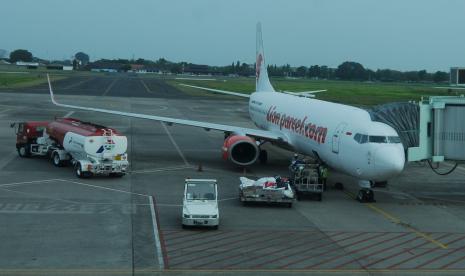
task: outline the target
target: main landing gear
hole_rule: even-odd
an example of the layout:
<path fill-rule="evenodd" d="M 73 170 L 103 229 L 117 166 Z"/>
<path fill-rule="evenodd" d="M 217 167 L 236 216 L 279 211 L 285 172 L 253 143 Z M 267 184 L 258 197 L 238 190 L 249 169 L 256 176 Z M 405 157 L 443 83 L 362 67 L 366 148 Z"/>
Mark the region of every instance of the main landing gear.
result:
<path fill-rule="evenodd" d="M 268 152 L 265 150 L 260 148 L 268 141 L 263 141 L 263 140 L 257 143 L 257 144 L 259 148 L 259 154 L 258 159 L 261 164 L 267 164 L 268 160 Z"/>
<path fill-rule="evenodd" d="M 360 180 L 359 183 L 358 183 L 361 188 L 358 193 L 356 198 L 359 202 L 364 203 L 375 202 L 373 189 L 372 191 L 371 187 L 371 183 L 370 181 Z"/>
<path fill-rule="evenodd" d="M 261 164 L 266 164 L 268 160 L 268 154 L 266 150 L 260 150 L 259 155 L 259 160 Z"/>

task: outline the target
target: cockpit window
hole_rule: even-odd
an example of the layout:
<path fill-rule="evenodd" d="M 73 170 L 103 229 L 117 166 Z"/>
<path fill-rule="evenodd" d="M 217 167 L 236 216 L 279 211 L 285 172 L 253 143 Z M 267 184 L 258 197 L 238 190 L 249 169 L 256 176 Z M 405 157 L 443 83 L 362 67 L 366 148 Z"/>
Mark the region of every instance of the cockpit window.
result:
<path fill-rule="evenodd" d="M 372 143 L 387 143 L 388 141 L 386 136 L 369 136 L 369 142 Z"/>
<path fill-rule="evenodd" d="M 368 135 L 357 133 L 356 135 L 355 133 L 354 140 L 361 144 L 366 143 L 367 143 L 368 139 Z"/>
<path fill-rule="evenodd" d="M 401 143 L 401 141 L 400 137 L 396 136 L 388 136 L 389 143 Z"/>
<path fill-rule="evenodd" d="M 358 142 L 359 144 L 363 144 L 368 142 L 373 143 L 401 143 L 400 137 L 396 136 L 379 136 L 373 135 L 371 136 L 363 134 L 358 133 L 354 135 L 354 140 Z"/>

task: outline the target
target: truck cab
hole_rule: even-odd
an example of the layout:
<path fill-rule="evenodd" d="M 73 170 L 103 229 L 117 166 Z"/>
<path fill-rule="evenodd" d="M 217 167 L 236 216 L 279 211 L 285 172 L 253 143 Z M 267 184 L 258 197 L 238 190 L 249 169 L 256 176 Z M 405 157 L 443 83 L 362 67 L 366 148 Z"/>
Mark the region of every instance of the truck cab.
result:
<path fill-rule="evenodd" d="M 47 126 L 49 122 L 42 122 L 37 121 L 33 122 L 20 122 L 14 124 L 16 136 L 16 146 L 18 153 L 21 157 L 26 157 L 31 155 L 31 145 L 37 143 L 37 138 L 42 137 L 44 132 L 44 130 Z"/>
<path fill-rule="evenodd" d="M 185 182 L 182 217 L 182 225 L 184 229 L 187 226 L 197 226 L 212 227 L 218 230 L 219 220 L 218 199 L 217 182 L 215 179 L 186 179 Z"/>

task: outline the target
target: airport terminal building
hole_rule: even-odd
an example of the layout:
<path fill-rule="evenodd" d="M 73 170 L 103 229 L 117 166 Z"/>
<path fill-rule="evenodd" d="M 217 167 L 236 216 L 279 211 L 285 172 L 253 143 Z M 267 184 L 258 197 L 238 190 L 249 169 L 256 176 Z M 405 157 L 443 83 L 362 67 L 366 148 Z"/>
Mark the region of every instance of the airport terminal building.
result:
<path fill-rule="evenodd" d="M 457 86 L 465 86 L 465 67 L 451 67 L 450 70 L 450 85 Z"/>

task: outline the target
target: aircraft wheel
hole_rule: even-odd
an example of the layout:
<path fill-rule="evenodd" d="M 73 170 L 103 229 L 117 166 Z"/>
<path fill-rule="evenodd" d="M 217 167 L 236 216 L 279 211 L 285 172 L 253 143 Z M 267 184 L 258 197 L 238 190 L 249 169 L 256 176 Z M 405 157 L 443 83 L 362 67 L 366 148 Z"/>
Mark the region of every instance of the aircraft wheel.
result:
<path fill-rule="evenodd" d="M 368 202 L 375 202 L 374 197 L 374 192 L 370 189 L 360 189 L 358 193 L 356 198 L 359 202 L 363 203 Z"/>

